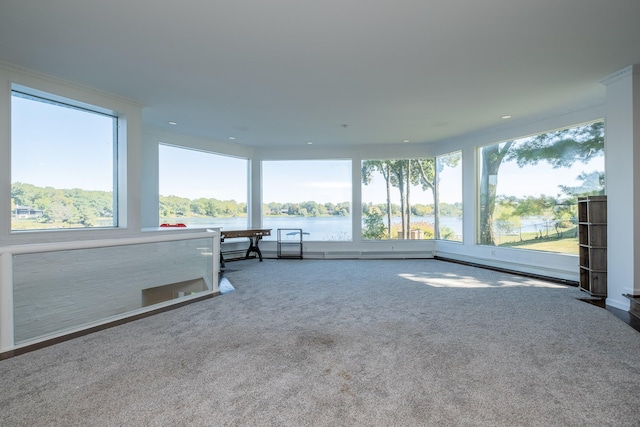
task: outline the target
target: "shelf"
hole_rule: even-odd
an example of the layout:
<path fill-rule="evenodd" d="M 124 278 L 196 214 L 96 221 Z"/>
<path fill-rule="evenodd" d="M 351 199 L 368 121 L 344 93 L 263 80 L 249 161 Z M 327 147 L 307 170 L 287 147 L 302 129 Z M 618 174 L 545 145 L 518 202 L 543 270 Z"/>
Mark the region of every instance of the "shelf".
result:
<path fill-rule="evenodd" d="M 598 296 L 607 297 L 607 273 L 600 271 L 594 271 L 584 268 L 580 268 L 580 288 L 588 292 L 593 296 Z"/>
<path fill-rule="evenodd" d="M 585 246 L 581 245 L 579 249 L 580 262 L 580 266 L 594 270 L 607 272 L 607 247 L 595 247 Z"/>
<path fill-rule="evenodd" d="M 290 258 L 303 259 L 303 233 L 302 229 L 286 228 L 281 229 L 277 229 L 277 258 Z"/>
<path fill-rule="evenodd" d="M 578 230 L 580 273 L 580 288 L 594 296 L 607 297 L 607 213 L 606 196 L 590 196 L 578 198 Z"/>

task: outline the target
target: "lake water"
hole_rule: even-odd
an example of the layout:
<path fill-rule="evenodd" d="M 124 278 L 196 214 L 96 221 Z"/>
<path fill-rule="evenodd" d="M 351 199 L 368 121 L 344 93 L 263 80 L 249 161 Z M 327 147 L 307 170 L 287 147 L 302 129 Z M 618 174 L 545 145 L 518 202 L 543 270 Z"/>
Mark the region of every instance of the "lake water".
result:
<path fill-rule="evenodd" d="M 284 217 L 264 218 L 263 227 L 272 229 L 272 235 L 264 240 L 276 240 L 277 229 L 292 228 L 301 228 L 304 233 L 304 239 L 310 241 L 351 241 L 351 217 Z M 226 230 L 243 229 L 248 228 L 247 218 L 173 218 L 164 220 L 169 223 L 181 222 L 191 227 L 219 227 Z M 537 218 L 520 219 L 522 232 L 553 232 L 552 222 L 547 222 L 543 219 Z M 462 219 L 454 217 L 441 217 L 440 225 L 452 229 L 457 237 L 462 236 L 463 226 Z M 421 217 L 412 215 L 412 221 L 434 223 L 434 216 Z M 392 223 L 401 223 L 400 217 L 392 217 Z M 520 229 L 516 229 L 511 233 L 516 235 Z"/>
<path fill-rule="evenodd" d="M 263 238 L 267 240 L 276 240 L 277 229 L 292 228 L 299 228 L 303 230 L 305 240 L 314 241 L 346 241 L 351 240 L 352 229 L 350 217 L 285 217 L 263 218 L 263 228 L 272 228 L 272 236 Z M 192 227 L 219 227 L 228 230 L 248 228 L 247 218 L 176 218 L 164 220 L 169 223 L 181 222 Z M 455 235 L 462 236 L 462 218 L 442 217 L 440 221 L 441 226 L 446 226 L 454 230 Z M 422 217 L 412 216 L 412 221 L 433 223 L 433 217 Z M 393 217 L 392 223 L 400 223 L 400 217 Z"/>

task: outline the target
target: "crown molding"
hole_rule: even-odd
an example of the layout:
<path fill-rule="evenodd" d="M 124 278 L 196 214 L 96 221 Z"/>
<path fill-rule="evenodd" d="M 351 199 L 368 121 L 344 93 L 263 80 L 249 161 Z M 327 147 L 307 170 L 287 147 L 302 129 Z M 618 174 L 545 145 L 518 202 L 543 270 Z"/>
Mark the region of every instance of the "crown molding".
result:
<path fill-rule="evenodd" d="M 57 77 L 7 62 L 0 60 L 0 70 L 23 75 L 52 83 L 58 85 L 73 89 L 91 93 L 99 96 L 106 97 L 125 103 L 133 105 L 139 108 L 145 107 L 144 105 L 129 98 L 81 84 L 68 80 Z"/>
<path fill-rule="evenodd" d="M 640 76 L 640 65 L 636 64 L 635 65 L 631 65 L 611 74 L 604 78 L 599 81 L 602 85 L 608 86 L 616 82 L 628 77 L 636 76 Z"/>

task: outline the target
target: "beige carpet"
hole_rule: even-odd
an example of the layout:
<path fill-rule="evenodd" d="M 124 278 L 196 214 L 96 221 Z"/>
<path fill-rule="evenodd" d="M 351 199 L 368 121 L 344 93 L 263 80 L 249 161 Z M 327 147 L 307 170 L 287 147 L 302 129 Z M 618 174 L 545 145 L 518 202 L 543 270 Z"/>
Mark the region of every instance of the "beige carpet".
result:
<path fill-rule="evenodd" d="M 640 426 L 640 334 L 605 310 L 575 299 L 586 295 L 575 288 L 436 260 L 398 260 L 378 261 L 249 260 L 228 263 L 225 276 L 236 289 L 225 295 L 0 362 L 0 426 L 491 426 Z"/>

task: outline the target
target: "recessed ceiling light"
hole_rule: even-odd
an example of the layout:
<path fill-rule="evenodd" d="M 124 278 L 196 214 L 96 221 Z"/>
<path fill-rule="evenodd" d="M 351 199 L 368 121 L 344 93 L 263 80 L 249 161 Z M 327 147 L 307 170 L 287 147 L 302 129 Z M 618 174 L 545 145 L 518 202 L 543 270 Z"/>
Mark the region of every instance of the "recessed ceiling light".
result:
<path fill-rule="evenodd" d="M 505 115 L 500 118 L 505 119 L 509 119 L 513 117 L 510 115 Z"/>
<path fill-rule="evenodd" d="M 237 139 L 233 136 L 228 137 L 229 140 L 233 140 Z"/>
<path fill-rule="evenodd" d="M 305 144 L 310 145 L 314 144 L 313 143 L 312 141 L 309 141 Z"/>
<path fill-rule="evenodd" d="M 173 121 L 168 121 L 168 124 L 173 126 L 177 126 L 177 122 Z"/>
<path fill-rule="evenodd" d="M 402 141 L 405 143 L 409 143 L 411 141 L 407 139 L 406 139 Z"/>

